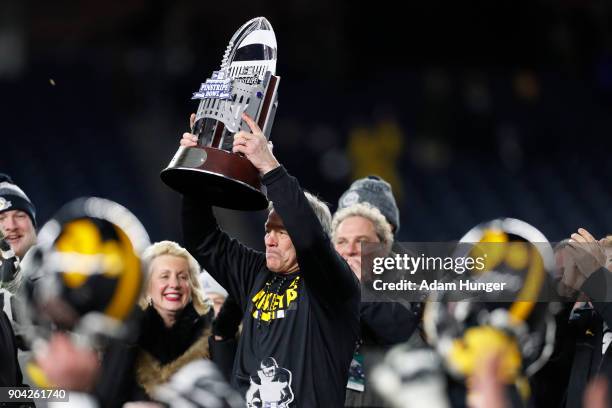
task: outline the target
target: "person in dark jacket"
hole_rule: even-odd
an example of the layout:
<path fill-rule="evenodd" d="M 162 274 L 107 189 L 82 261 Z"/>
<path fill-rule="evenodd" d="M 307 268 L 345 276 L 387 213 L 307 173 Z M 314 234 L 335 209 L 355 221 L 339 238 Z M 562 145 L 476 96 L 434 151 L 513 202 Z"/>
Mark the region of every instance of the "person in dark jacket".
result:
<path fill-rule="evenodd" d="M 265 226 L 265 253 L 255 251 L 232 239 L 218 227 L 210 204 L 185 197 L 183 211 L 183 227 L 186 245 L 203 265 L 240 305 L 245 314 L 234 367 L 233 385 L 252 398 L 247 400 L 247 406 L 306 407 L 342 407 L 351 359 L 358 335 L 360 294 L 357 280 L 347 264 L 335 251 L 329 237 L 331 216 L 327 206 L 311 195 L 306 195 L 297 182 L 276 160 L 262 132 L 250 117 L 242 115 L 253 133 L 239 131 L 234 138 L 233 152 L 244 154 L 259 171 L 269 199 L 273 202 Z M 258 373 L 271 358 L 276 362 L 278 372 L 283 373 L 282 381 L 264 380 L 257 384 Z M 196 136 L 186 133 L 180 143 L 184 146 L 196 146 Z"/>
<path fill-rule="evenodd" d="M 388 301 L 370 301 L 362 299 L 360 316 L 362 331 L 373 335 L 378 345 L 389 346 L 408 340 L 417 347 L 424 345 L 418 329 L 420 324 L 422 312 L 422 302 L 411 302 L 400 304 Z M 339 199 L 337 212 L 334 214 L 337 224 L 333 229 L 340 226 L 338 215 L 343 210 L 356 204 L 368 204 L 375 208 L 383 215 L 385 221 L 370 220 L 376 224 L 376 233 L 380 242 L 386 241 L 382 233 L 384 221 L 389 224 L 392 234 L 390 252 L 397 254 L 410 253 L 410 251 L 394 240 L 400 228 L 400 213 L 390 183 L 375 175 L 370 175 L 363 178 L 355 180 Z M 358 260 L 361 256 L 359 244 L 355 246 L 343 248 L 341 254 L 344 258 Z M 395 271 L 394 279 L 404 279 L 404 271 Z M 352 261 L 348 261 L 350 265 Z"/>
<path fill-rule="evenodd" d="M 0 387 L 8 387 L 12 389 L 16 387 L 29 387 L 24 383 L 21 368 L 17 356 L 18 347 L 12 327 L 11 322 L 6 314 L 0 309 Z M 33 401 L 23 402 L 4 402 L 0 401 L 0 407 L 12 407 L 27 408 L 36 406 Z"/>
<path fill-rule="evenodd" d="M 582 298 L 590 301 L 577 302 L 573 307 L 567 308 L 562 316 L 570 315 L 557 329 L 563 332 L 563 337 L 557 336 L 559 343 L 557 349 L 563 351 L 555 353 L 560 356 L 556 368 L 565 371 L 567 376 L 567 390 L 563 404 L 567 408 L 581 407 L 585 391 L 589 382 L 599 376 L 604 377 L 612 385 L 612 351 L 609 346 L 612 340 L 612 282 L 612 255 L 610 238 L 596 240 L 587 230 L 580 228 L 577 232 L 572 234 L 568 244 L 563 251 L 566 266 L 563 270 L 562 282 L 582 294 Z"/>
<path fill-rule="evenodd" d="M 189 252 L 174 242 L 164 241 L 153 244 L 144 251 L 143 259 L 149 270 L 144 295 L 139 302 L 144 311 L 140 328 L 140 334 L 137 342 L 138 354 L 135 370 L 137 387 L 131 400 L 147 400 L 152 398 L 154 388 L 165 382 L 182 367 L 195 360 L 209 358 L 208 341 L 213 311 L 211 306 L 204 298 L 199 281 L 200 266 Z"/>
<path fill-rule="evenodd" d="M 377 360 L 382 360 L 383 353 L 391 346 L 407 341 L 418 326 L 419 315 L 399 303 L 389 301 L 379 302 L 360 302 L 360 337 L 351 366 L 350 376 L 346 396 L 345 407 L 376 407 L 385 405 L 374 393 L 368 383 L 370 372 Z M 356 276 L 361 280 L 361 269 L 362 243 L 381 243 L 383 250 L 385 256 L 390 253 L 393 242 L 392 228 L 379 209 L 366 202 L 360 202 L 338 210 L 334 215 L 332 223 L 332 237 L 336 250 L 348 262 Z"/>
<path fill-rule="evenodd" d="M 0 366 L 0 387 L 23 387 L 23 379 L 21 369 L 17 357 L 17 347 L 14 335 L 10 321 L 5 313 L 0 310 L 0 360 L 2 363 Z"/>

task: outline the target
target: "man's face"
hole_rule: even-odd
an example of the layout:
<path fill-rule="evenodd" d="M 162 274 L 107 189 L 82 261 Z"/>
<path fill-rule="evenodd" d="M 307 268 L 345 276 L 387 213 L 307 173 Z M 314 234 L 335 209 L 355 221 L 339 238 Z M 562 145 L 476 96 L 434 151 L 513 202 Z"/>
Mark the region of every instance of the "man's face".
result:
<path fill-rule="evenodd" d="M 351 257 L 361 257 L 361 243 L 376 243 L 380 242 L 375 230 L 375 228 L 371 220 L 360 216 L 352 216 L 346 218 L 338 225 L 334 234 L 334 245 L 336 250 L 343 258 L 347 259 Z"/>
<path fill-rule="evenodd" d="M 273 209 L 269 214 L 265 226 L 266 233 L 264 238 L 266 250 L 266 265 L 270 271 L 283 274 L 295 272 L 299 269 L 295 248 L 287 231 L 279 215 Z"/>
<path fill-rule="evenodd" d="M 23 258 L 24 254 L 36 243 L 36 232 L 31 219 L 26 212 L 19 210 L 11 210 L 0 213 L 0 229 L 6 240 L 18 257 Z"/>
<path fill-rule="evenodd" d="M 358 278 L 361 279 L 361 243 L 379 243 L 380 241 L 376 233 L 374 225 L 371 220 L 360 216 L 350 216 L 343 220 L 336 228 L 333 235 L 333 241 L 336 251 L 347 261 Z"/>

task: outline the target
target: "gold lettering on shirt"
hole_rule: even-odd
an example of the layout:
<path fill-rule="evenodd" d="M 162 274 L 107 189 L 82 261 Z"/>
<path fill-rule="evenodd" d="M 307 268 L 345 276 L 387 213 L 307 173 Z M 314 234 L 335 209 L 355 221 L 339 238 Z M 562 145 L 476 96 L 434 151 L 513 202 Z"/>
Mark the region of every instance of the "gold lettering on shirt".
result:
<path fill-rule="evenodd" d="M 264 321 L 268 321 L 276 319 L 284 318 L 289 307 L 299 296 L 299 290 L 298 285 L 300 277 L 296 276 L 292 281 L 283 294 L 279 294 L 266 292 L 264 287 L 252 298 L 253 308 L 252 314 L 253 318 Z"/>

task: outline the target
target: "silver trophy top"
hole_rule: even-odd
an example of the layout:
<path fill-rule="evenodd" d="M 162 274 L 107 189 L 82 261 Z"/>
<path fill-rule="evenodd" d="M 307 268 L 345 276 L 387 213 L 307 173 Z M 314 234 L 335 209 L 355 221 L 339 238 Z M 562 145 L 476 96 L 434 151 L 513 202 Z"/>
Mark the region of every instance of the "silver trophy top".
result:
<path fill-rule="evenodd" d="M 269 71 L 273 76 L 276 72 L 277 44 L 275 34 L 269 21 L 264 17 L 258 17 L 250 20 L 241 26 L 233 35 L 227 47 L 221 63 L 220 70 L 226 72 L 229 78 L 236 79 L 254 85 L 253 81 L 256 76 L 259 81 L 263 80 L 265 73 Z"/>
<path fill-rule="evenodd" d="M 214 72 L 211 77 L 201 84 L 200 89 L 194 93 L 192 99 L 201 99 L 196 118 L 196 122 L 201 119 L 212 119 L 222 122 L 228 132 L 234 133 L 242 129 L 249 129 L 240 117 L 244 111 L 256 120 L 264 113 L 260 125 L 269 134 L 277 104 L 276 89 L 278 85 L 278 78 L 271 80 L 276 74 L 277 46 L 275 34 L 269 21 L 264 17 L 258 17 L 250 20 L 241 26 L 233 35 L 227 47 L 219 70 Z M 202 140 L 203 145 L 220 145 L 213 138 L 213 128 L 206 128 Z M 230 139 L 222 136 L 221 147 L 231 151 Z M 268 90 L 272 82 L 271 94 Z"/>

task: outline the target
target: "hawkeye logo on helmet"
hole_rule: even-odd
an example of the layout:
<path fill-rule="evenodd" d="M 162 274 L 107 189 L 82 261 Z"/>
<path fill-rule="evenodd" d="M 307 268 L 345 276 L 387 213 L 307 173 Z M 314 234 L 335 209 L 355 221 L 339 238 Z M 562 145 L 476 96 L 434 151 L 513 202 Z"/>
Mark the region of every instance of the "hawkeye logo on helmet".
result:
<path fill-rule="evenodd" d="M 3 211 L 8 209 L 12 207 L 12 202 L 5 199 L 6 198 L 0 197 L 0 211 Z"/>

